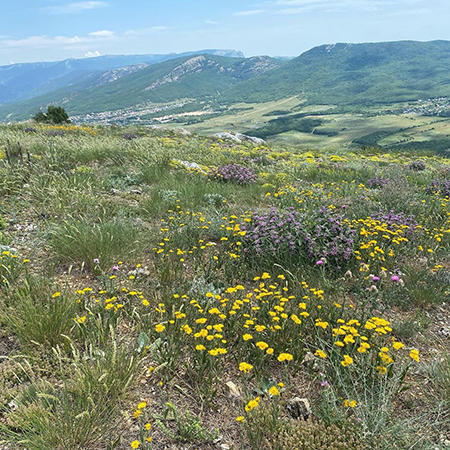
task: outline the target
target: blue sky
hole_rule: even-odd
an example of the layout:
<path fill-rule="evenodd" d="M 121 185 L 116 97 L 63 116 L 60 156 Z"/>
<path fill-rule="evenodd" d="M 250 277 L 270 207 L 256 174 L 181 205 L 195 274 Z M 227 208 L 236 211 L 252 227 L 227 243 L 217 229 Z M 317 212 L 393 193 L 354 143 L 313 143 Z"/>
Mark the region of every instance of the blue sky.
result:
<path fill-rule="evenodd" d="M 373 42 L 395 40 L 421 40 L 450 39 L 450 0 L 269 0 L 265 1 L 233 0 L 100 0 L 96 1 L 36 0 L 1 0 L 0 30 L 0 65 L 21 62 L 57 60 L 109 54 L 165 53 L 214 48 L 231 48 L 243 51 L 248 56 L 260 54 L 275 55 L 297 55 L 317 45 L 340 42 Z"/>

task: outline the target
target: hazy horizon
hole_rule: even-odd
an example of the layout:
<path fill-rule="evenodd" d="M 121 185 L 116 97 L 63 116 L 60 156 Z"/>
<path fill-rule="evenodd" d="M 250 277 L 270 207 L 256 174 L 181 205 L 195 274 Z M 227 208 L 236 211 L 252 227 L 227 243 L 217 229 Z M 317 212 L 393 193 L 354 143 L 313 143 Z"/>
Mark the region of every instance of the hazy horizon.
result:
<path fill-rule="evenodd" d="M 360 44 L 364 44 L 396 42 L 425 42 L 445 41 L 450 42 L 450 39 L 438 39 L 429 41 L 423 40 L 424 41 L 416 40 L 404 39 L 406 40 L 394 41 L 349 42 L 326 42 L 310 48 L 296 55 L 279 54 L 273 55 L 266 53 L 251 55 L 247 55 L 238 48 L 211 48 L 189 49 L 178 52 L 156 53 L 136 53 L 132 52 L 128 53 L 112 53 L 88 56 L 73 57 L 69 57 L 61 59 L 49 60 L 39 60 L 14 63 L 0 64 L 0 67 L 11 65 L 19 64 L 48 63 L 58 63 L 58 62 L 70 59 L 84 59 L 105 57 L 122 56 L 149 55 L 176 54 L 180 54 L 192 52 L 196 52 L 210 50 L 231 50 L 243 53 L 245 57 L 262 56 L 267 56 L 277 58 L 277 57 L 294 58 L 311 49 L 318 46 L 326 45 L 349 44 L 357 45 Z"/>
<path fill-rule="evenodd" d="M 245 55 L 296 56 L 318 45 L 341 42 L 356 43 L 408 40 L 424 41 L 449 40 L 448 20 L 450 16 L 450 2 L 438 0 L 271 0 L 258 2 L 230 0 L 226 4 L 217 0 L 200 0 L 188 3 L 177 0 L 150 3 L 143 0 L 136 0 L 131 4 L 122 0 L 81 1 L 42 0 L 38 1 L 24 0 L 20 2 L 2 5 L 2 16 L 0 20 L 0 65 L 42 61 L 56 61 L 72 58 L 124 54 L 156 54 L 179 53 L 210 48 L 241 50 Z"/>

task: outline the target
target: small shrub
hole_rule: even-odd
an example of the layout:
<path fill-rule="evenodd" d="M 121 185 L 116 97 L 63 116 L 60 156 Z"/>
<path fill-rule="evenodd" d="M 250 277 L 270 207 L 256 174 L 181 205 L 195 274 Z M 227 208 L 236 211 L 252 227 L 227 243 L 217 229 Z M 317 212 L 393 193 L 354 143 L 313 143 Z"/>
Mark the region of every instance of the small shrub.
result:
<path fill-rule="evenodd" d="M 44 134 L 47 136 L 52 137 L 63 137 L 65 134 L 64 130 L 55 130 L 49 129 L 51 130 L 46 130 Z"/>
<path fill-rule="evenodd" d="M 390 181 L 388 178 L 384 178 L 376 176 L 367 181 L 367 186 L 372 189 L 378 189 L 390 183 Z"/>
<path fill-rule="evenodd" d="M 335 214 L 325 207 L 321 207 L 316 214 L 313 214 L 309 217 L 314 220 L 313 230 L 306 234 L 305 239 L 308 255 L 316 261 L 325 260 L 327 265 L 336 270 L 340 270 L 352 258 L 353 254 L 354 240 L 356 232 L 348 227 L 345 223 L 342 216 Z"/>
<path fill-rule="evenodd" d="M 244 185 L 253 183 L 257 180 L 257 175 L 251 170 L 239 164 L 230 164 L 218 167 L 217 169 L 210 169 L 209 175 L 211 178 L 220 180 L 226 182 L 234 182 L 238 184 Z"/>
<path fill-rule="evenodd" d="M 310 419 L 306 421 L 291 421 L 286 424 L 283 430 L 274 440 L 271 446 L 266 448 L 276 448 L 282 450 L 320 450 L 324 449 L 331 450 L 364 450 L 367 448 L 361 439 L 352 427 L 340 427 L 336 425 L 332 425 L 328 426 L 321 422 Z"/>
<path fill-rule="evenodd" d="M 242 225 L 241 229 L 246 232 L 243 240 L 244 244 L 243 251 L 248 257 L 259 256 L 265 258 L 269 255 L 280 260 L 290 260 L 292 256 L 297 255 L 301 252 L 304 233 L 303 220 L 303 216 L 292 208 L 283 211 L 273 208 L 268 213 L 253 213 L 249 224 Z"/>
<path fill-rule="evenodd" d="M 223 205 L 226 201 L 224 197 L 221 195 L 217 193 L 213 194 L 205 194 L 203 198 L 206 204 L 217 207 L 223 206 Z"/>
<path fill-rule="evenodd" d="M 423 161 L 418 160 L 416 161 L 412 161 L 412 162 L 408 164 L 407 168 L 410 170 L 415 171 L 422 171 L 426 170 L 427 166 L 426 165 Z"/>

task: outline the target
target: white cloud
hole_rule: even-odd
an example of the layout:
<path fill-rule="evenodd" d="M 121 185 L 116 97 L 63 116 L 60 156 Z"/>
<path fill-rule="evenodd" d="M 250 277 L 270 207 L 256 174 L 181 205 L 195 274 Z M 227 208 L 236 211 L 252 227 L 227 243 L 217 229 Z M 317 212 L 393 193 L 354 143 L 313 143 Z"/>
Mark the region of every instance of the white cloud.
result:
<path fill-rule="evenodd" d="M 165 31 L 169 28 L 165 26 L 156 26 L 154 27 L 146 28 L 142 29 L 128 30 L 125 33 L 126 36 L 143 36 L 149 34 Z"/>
<path fill-rule="evenodd" d="M 211 25 L 219 25 L 219 22 L 210 20 L 205 20 L 205 23 Z"/>
<path fill-rule="evenodd" d="M 88 58 L 98 57 L 101 56 L 100 52 L 97 50 L 93 52 L 90 51 L 85 54 L 85 57 Z"/>
<path fill-rule="evenodd" d="M 236 16 L 248 16 L 257 15 L 265 12 L 265 10 L 264 10 L 258 9 L 260 10 L 252 10 L 235 12 L 233 15 Z"/>
<path fill-rule="evenodd" d="M 107 7 L 108 3 L 104 1 L 86 1 L 82 2 L 77 2 L 71 3 L 64 5 L 57 5 L 43 8 L 43 10 L 51 14 L 75 14 L 80 13 L 84 11 Z"/>
<path fill-rule="evenodd" d="M 89 33 L 90 36 L 99 37 L 110 37 L 114 35 L 114 32 L 109 30 L 99 30 L 101 31 L 97 31 Z"/>

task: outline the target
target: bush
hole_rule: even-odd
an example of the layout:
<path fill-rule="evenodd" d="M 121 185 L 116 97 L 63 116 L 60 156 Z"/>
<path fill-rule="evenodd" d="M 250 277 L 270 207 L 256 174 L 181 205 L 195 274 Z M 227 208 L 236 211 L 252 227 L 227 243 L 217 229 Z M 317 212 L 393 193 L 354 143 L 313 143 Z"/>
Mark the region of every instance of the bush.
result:
<path fill-rule="evenodd" d="M 276 438 L 270 448 L 276 448 L 282 450 L 320 450 L 324 449 L 329 450 L 363 450 L 367 448 L 363 443 L 354 430 L 348 427 L 339 427 L 335 425 L 328 426 L 323 423 L 309 419 L 306 421 L 290 421 L 282 432 Z"/>
<path fill-rule="evenodd" d="M 425 163 L 423 161 L 417 160 L 419 161 L 413 161 L 407 165 L 408 169 L 412 170 L 413 171 L 422 171 L 426 169 L 427 168 Z"/>
<path fill-rule="evenodd" d="M 209 174 L 211 178 L 212 178 L 227 182 L 234 182 L 243 185 L 252 183 L 256 181 L 257 176 L 252 170 L 245 167 L 239 164 L 230 164 L 223 166 L 221 166 L 217 169 L 212 169 Z"/>
<path fill-rule="evenodd" d="M 242 230 L 246 232 L 244 239 L 244 253 L 250 256 L 252 255 L 266 257 L 269 255 L 275 256 L 281 260 L 287 259 L 288 261 L 292 256 L 300 254 L 304 232 L 302 221 L 303 221 L 303 216 L 292 208 L 282 211 L 272 208 L 269 212 L 260 214 L 255 212 L 251 217 L 251 221 L 249 225 L 242 225 Z"/>
<path fill-rule="evenodd" d="M 327 264 L 336 270 L 341 270 L 344 265 L 351 259 L 353 255 L 354 239 L 356 232 L 348 227 L 344 222 L 343 217 L 335 214 L 325 207 L 321 207 L 317 212 L 310 217 L 313 219 L 313 227 L 312 231 L 306 234 L 305 239 L 308 255 L 319 263 L 323 258 Z"/>
<path fill-rule="evenodd" d="M 324 263 L 336 270 L 340 270 L 352 257 L 353 251 L 355 231 L 350 229 L 344 222 L 342 216 L 334 214 L 324 207 L 312 213 L 308 217 L 291 208 L 281 211 L 273 208 L 266 214 L 253 213 L 250 223 L 242 224 L 241 229 L 246 232 L 243 241 L 243 251 L 246 256 L 261 259 L 268 260 L 270 255 L 274 263 L 288 265 L 300 265 L 302 257 L 314 262 Z"/>

